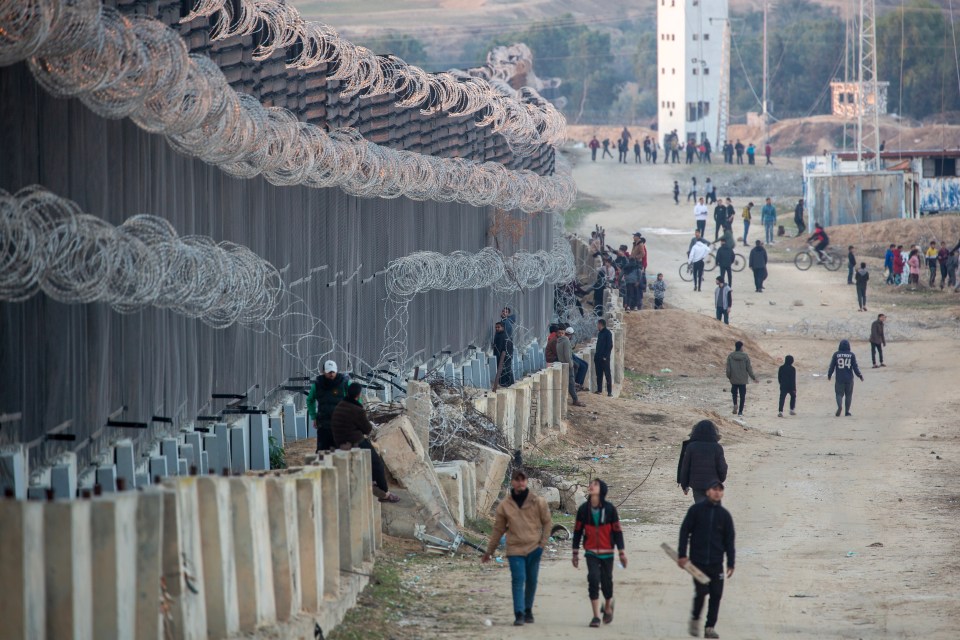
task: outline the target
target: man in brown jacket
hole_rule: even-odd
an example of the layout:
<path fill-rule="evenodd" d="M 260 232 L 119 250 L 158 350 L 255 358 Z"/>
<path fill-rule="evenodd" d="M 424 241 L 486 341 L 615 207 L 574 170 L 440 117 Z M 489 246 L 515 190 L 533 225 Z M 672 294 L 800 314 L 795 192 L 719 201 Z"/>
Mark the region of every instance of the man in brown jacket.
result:
<path fill-rule="evenodd" d="M 870 337 L 872 368 L 885 367 L 883 360 L 883 349 L 886 345 L 884 331 L 885 314 L 879 314 L 876 320 L 872 323 Z M 879 366 L 877 363 L 877 356 L 879 353 Z"/>
<path fill-rule="evenodd" d="M 552 521 L 547 503 L 543 498 L 531 493 L 527 487 L 527 475 L 521 470 L 516 470 L 512 478 L 510 495 L 497 506 L 495 517 L 495 522 L 486 553 L 482 557 L 481 562 L 488 563 L 502 536 L 506 533 L 506 553 L 511 571 L 513 600 L 515 615 L 514 627 L 535 622 L 532 612 L 541 557 L 549 538 Z"/>
<path fill-rule="evenodd" d="M 381 502 L 396 503 L 401 498 L 389 491 L 384 464 L 368 437 L 372 433 L 373 427 L 360 400 L 363 386 L 355 382 L 348 385 L 346 397 L 335 408 L 331 417 L 330 427 L 335 444 L 344 451 L 355 447 L 370 450 L 373 481 L 376 488 L 374 492 Z"/>

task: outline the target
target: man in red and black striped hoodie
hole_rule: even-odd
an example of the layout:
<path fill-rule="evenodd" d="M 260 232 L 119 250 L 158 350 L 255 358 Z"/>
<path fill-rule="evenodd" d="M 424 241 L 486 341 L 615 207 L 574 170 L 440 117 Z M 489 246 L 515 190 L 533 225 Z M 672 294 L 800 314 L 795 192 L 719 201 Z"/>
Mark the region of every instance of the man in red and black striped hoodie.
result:
<path fill-rule="evenodd" d="M 627 565 L 627 559 L 624 548 L 624 539 L 617 509 L 614 505 L 606 501 L 608 486 L 598 478 L 589 483 L 588 498 L 578 509 L 574 534 L 572 563 L 576 569 L 579 565 L 579 551 L 582 541 L 588 568 L 588 589 L 593 611 L 590 627 L 599 627 L 603 615 L 603 623 L 608 624 L 613 621 L 614 606 L 612 577 L 614 560 L 614 549 L 619 550 L 620 563 L 624 569 Z M 604 607 L 600 608 L 599 596 L 601 589 L 605 600 Z"/>

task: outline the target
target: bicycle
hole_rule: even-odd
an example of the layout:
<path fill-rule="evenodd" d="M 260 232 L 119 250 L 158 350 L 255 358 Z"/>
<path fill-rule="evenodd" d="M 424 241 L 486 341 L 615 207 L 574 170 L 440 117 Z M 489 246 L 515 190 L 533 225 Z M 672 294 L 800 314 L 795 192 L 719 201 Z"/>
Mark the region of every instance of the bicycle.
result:
<path fill-rule="evenodd" d="M 704 259 L 704 273 L 714 271 L 717 267 L 714 247 L 711 246 L 710 251 Z M 680 278 L 685 282 L 691 282 L 693 279 L 693 267 L 688 261 L 680 265 L 679 272 Z M 739 253 L 735 253 L 734 261 L 731 267 L 732 271 L 736 272 L 740 272 L 745 269 L 747 262 L 743 255 Z"/>
<path fill-rule="evenodd" d="M 828 271 L 835 271 L 839 270 L 843 262 L 842 258 L 828 249 L 822 251 L 822 258 L 817 252 L 813 245 L 808 245 L 806 249 L 796 255 L 794 261 L 795 265 L 799 270 L 804 271 L 808 270 L 816 263 L 822 264 Z"/>

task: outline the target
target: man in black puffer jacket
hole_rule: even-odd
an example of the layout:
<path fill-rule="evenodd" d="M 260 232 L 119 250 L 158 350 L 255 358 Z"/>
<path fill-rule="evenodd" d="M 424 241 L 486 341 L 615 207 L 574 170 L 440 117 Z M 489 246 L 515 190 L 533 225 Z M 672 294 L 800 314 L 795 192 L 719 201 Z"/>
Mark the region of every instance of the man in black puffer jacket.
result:
<path fill-rule="evenodd" d="M 727 475 L 728 467 L 725 459 L 723 447 L 719 443 L 720 436 L 716 426 L 711 420 L 702 420 L 693 427 L 688 441 L 684 444 L 678 477 L 678 482 L 686 496 L 692 487 L 694 502 L 700 502 L 705 498 L 707 489 L 717 482 L 725 482 Z"/>

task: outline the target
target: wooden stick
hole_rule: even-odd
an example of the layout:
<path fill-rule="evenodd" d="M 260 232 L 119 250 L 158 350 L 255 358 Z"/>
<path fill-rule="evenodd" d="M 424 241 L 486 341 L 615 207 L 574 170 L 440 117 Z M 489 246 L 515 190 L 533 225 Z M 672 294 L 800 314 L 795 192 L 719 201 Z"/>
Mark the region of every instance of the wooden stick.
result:
<path fill-rule="evenodd" d="M 682 568 L 686 571 L 700 584 L 706 585 L 710 583 L 710 578 L 694 565 L 690 561 Z M 666 543 L 662 543 L 661 547 L 664 551 L 674 562 L 678 562 L 678 554 L 671 546 Z"/>

